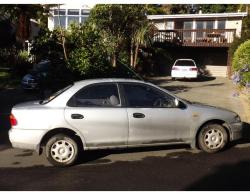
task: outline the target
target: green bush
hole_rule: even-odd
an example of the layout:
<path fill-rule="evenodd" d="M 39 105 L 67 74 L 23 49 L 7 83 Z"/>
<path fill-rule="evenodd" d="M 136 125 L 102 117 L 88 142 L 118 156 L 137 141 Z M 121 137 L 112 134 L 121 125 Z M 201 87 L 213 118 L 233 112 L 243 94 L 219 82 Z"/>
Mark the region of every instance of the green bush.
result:
<path fill-rule="evenodd" d="M 233 69 L 235 72 L 239 72 L 242 78 L 241 84 L 244 85 L 250 82 L 250 71 L 249 73 L 250 67 L 250 40 L 248 40 L 240 45 L 235 52 L 233 58 L 232 65 Z M 243 68 L 247 70 L 243 71 L 242 70 Z"/>
<path fill-rule="evenodd" d="M 29 70 L 32 69 L 32 64 L 29 59 L 30 59 L 30 57 L 27 51 L 23 50 L 20 50 L 17 55 L 16 62 L 16 63 L 12 65 L 13 71 L 14 69 L 14 74 L 18 75 L 16 76 L 21 76 L 21 77 L 28 73 Z"/>

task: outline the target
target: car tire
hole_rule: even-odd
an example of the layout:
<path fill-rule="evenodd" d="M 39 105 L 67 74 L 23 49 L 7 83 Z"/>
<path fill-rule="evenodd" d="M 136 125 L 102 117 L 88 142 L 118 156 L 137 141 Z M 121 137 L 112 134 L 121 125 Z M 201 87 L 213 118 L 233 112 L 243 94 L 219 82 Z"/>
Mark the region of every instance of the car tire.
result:
<path fill-rule="evenodd" d="M 224 149 L 228 141 L 228 135 L 224 127 L 218 124 L 208 124 L 203 127 L 202 128 L 198 136 L 198 144 L 201 150 L 202 150 L 208 153 L 215 153 Z"/>
<path fill-rule="evenodd" d="M 46 156 L 49 162 L 53 165 L 59 167 L 65 167 L 70 166 L 74 164 L 78 158 L 79 151 L 79 147 L 77 143 L 73 138 L 63 134 L 57 134 L 49 139 L 46 145 Z"/>

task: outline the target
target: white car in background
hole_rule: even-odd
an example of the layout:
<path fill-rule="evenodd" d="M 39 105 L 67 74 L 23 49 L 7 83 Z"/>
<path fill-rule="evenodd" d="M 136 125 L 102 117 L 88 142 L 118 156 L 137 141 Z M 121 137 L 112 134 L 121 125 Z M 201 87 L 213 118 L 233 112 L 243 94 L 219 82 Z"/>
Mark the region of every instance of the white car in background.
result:
<path fill-rule="evenodd" d="M 177 59 L 174 64 L 171 71 L 171 75 L 172 79 L 179 78 L 197 78 L 198 76 L 198 69 L 194 60 L 190 59 Z"/>

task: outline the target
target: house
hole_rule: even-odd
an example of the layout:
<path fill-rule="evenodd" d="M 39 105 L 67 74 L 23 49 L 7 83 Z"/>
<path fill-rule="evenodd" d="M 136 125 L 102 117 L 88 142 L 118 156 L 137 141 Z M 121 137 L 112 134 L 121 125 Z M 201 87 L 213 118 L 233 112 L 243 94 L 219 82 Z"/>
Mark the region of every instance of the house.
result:
<path fill-rule="evenodd" d="M 200 11 L 199 14 L 187 14 L 165 15 L 147 15 L 148 19 L 155 25 L 156 29 L 153 33 L 152 38 L 153 43 L 157 46 L 167 48 L 165 49 L 171 48 L 172 55 L 176 58 L 192 58 L 196 60 L 200 66 L 205 67 L 212 75 L 225 77 L 230 74 L 230 62 L 228 54 L 228 48 L 233 41 L 235 36 L 240 37 L 241 35 L 242 23 L 242 19 L 247 16 L 247 12 L 235 13 L 220 13 L 202 14 Z"/>
<path fill-rule="evenodd" d="M 55 6 L 50 9 L 50 13 L 48 19 L 48 28 L 51 30 L 55 29 L 55 28 L 60 26 L 63 28 L 68 29 L 71 23 L 84 23 L 84 22 L 88 17 L 91 9 L 94 5 L 93 3 L 92 5 L 90 4 L 86 5 L 86 4 L 71 2 L 73 3 L 67 4 L 63 4 Z"/>

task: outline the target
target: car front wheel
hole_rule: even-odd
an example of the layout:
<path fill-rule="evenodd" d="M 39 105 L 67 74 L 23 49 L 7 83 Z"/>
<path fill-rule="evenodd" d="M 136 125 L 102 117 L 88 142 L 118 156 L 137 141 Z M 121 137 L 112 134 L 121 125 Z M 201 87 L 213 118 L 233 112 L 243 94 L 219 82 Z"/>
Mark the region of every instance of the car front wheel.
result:
<path fill-rule="evenodd" d="M 46 156 L 48 160 L 51 164 L 55 166 L 64 167 L 73 165 L 76 161 L 78 157 L 79 148 L 75 140 L 72 138 L 66 135 L 62 134 L 59 134 L 54 136 L 49 139 L 46 145 Z"/>
<path fill-rule="evenodd" d="M 211 153 L 215 153 L 225 148 L 226 145 L 228 140 L 228 136 L 226 131 L 224 127 L 218 124 L 206 124 L 201 130 L 198 136 L 198 142 L 200 149 L 201 149 L 206 152 Z"/>

